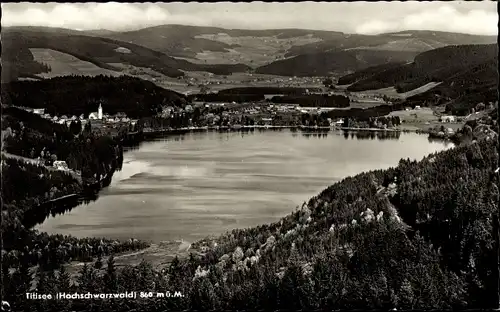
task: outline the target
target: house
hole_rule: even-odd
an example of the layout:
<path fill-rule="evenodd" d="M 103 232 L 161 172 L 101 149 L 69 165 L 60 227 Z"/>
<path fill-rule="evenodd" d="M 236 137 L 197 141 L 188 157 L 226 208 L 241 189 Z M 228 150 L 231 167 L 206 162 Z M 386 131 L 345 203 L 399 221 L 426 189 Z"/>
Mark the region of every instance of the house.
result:
<path fill-rule="evenodd" d="M 440 119 L 441 122 L 455 122 L 455 116 L 441 116 Z"/>
<path fill-rule="evenodd" d="M 90 112 L 88 119 L 95 120 L 99 119 L 98 118 L 98 114 L 96 112 L 92 112 L 91 114 Z"/>
<path fill-rule="evenodd" d="M 263 118 L 261 119 L 264 124 L 265 125 L 269 125 L 271 124 L 273 119 L 271 118 Z"/>
<path fill-rule="evenodd" d="M 171 106 L 166 106 L 168 107 L 164 107 L 162 110 L 162 114 L 165 115 L 170 115 L 173 111 L 173 107 Z"/>
<path fill-rule="evenodd" d="M 33 112 L 34 114 L 43 115 L 44 115 L 45 111 L 46 110 L 42 108 L 40 109 L 34 109 Z"/>
<path fill-rule="evenodd" d="M 56 116 L 55 116 L 51 119 L 55 122 L 59 121 L 58 120 L 58 117 Z"/>
<path fill-rule="evenodd" d="M 65 161 L 54 161 L 53 166 L 55 168 L 58 170 L 67 171 L 69 170 L 69 168 L 66 163 Z"/>
<path fill-rule="evenodd" d="M 415 110 L 420 110 L 421 108 L 421 107 L 417 105 L 416 107 L 415 105 Z"/>
<path fill-rule="evenodd" d="M 81 114 L 79 117 L 80 120 L 84 120 L 85 118 L 84 114 Z"/>
<path fill-rule="evenodd" d="M 76 121 L 78 119 L 74 114 L 71 118 L 72 121 Z"/>

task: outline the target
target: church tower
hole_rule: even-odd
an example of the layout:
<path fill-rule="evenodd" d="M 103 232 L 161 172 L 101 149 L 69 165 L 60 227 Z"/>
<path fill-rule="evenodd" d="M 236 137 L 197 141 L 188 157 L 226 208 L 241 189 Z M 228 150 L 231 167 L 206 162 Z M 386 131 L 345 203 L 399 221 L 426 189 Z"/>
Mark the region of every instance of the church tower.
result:
<path fill-rule="evenodd" d="M 100 121 L 103 117 L 103 111 L 102 106 L 100 103 L 98 110 L 98 119 L 100 119 Z"/>

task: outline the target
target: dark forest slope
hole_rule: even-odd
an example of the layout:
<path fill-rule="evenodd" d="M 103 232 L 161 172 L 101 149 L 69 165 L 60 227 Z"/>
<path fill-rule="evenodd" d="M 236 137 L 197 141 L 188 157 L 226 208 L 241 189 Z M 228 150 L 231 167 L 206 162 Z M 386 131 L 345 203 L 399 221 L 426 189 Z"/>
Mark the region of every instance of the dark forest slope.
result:
<path fill-rule="evenodd" d="M 262 74 L 268 74 L 288 76 L 326 76 L 336 72 L 344 72 L 361 70 L 373 66 L 394 62 L 402 62 L 404 63 L 412 61 L 418 53 L 411 51 L 386 51 L 364 50 L 348 50 L 350 51 L 326 52 L 300 55 L 292 58 L 278 61 L 257 68 L 256 72 Z"/>
<path fill-rule="evenodd" d="M 449 46 L 422 53 L 415 57 L 415 62 L 396 66 L 389 65 L 369 68 L 340 78 L 338 84 L 351 84 L 346 90 L 353 91 L 360 91 L 384 88 L 395 86 L 398 92 L 406 92 L 422 86 L 430 82 L 442 82 L 441 84 L 423 93 L 411 97 L 407 99 L 409 103 L 420 102 L 419 104 L 430 105 L 448 104 L 448 110 L 457 113 L 463 114 L 480 102 L 493 102 L 497 101 L 498 75 L 498 45 L 471 45 Z"/>
<path fill-rule="evenodd" d="M 7 81 L 22 77 L 28 77 L 45 71 L 34 60 L 29 48 L 42 48 L 51 49 L 69 54 L 81 60 L 90 62 L 101 68 L 115 70 L 119 70 L 109 63 L 123 63 L 139 67 L 147 67 L 171 77 L 183 76 L 182 71 L 207 71 L 217 74 L 226 75 L 235 72 L 243 72 L 250 68 L 243 64 L 223 65 L 214 65 L 196 64 L 183 60 L 173 58 L 163 53 L 138 45 L 113 39 L 82 35 L 68 31 L 50 30 L 26 27 L 16 28 L 9 27 L 2 30 L 2 81 Z M 120 47 L 128 49 L 131 53 L 122 53 L 115 50 Z"/>
<path fill-rule="evenodd" d="M 126 76 L 114 77 L 97 76 L 95 77 L 67 76 L 38 81 L 18 81 L 2 84 L 2 103 L 11 105 L 36 108 L 46 108 L 46 112 L 58 115 L 73 115 L 88 114 L 97 110 L 100 103 L 106 113 L 114 114 L 120 112 L 124 112 L 130 117 L 141 117 L 153 115 L 161 111 L 163 105 L 183 106 L 186 102 L 185 96 L 170 90 L 164 89 L 151 82 Z"/>

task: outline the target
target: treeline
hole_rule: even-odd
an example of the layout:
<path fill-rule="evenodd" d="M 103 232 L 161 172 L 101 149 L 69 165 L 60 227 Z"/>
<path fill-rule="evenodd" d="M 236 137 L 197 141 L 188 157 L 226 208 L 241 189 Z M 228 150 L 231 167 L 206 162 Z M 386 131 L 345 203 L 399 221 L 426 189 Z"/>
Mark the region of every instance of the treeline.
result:
<path fill-rule="evenodd" d="M 21 266 L 40 266 L 42 270 L 50 270 L 59 269 L 62 265 L 72 261 L 90 262 L 94 259 L 103 257 L 108 255 L 137 250 L 150 246 L 145 242 L 134 239 L 122 241 L 103 238 L 78 238 L 68 235 L 40 233 L 36 230 L 17 231 L 18 239 L 15 245 L 3 247 L 2 265 L 11 268 L 18 268 Z"/>
<path fill-rule="evenodd" d="M 42 303 L 15 296 L 24 293 L 31 280 L 24 267 L 4 275 L 5 289 L 13 289 L 4 297 L 15 306 L 34 311 L 66 310 L 89 311 L 98 306 L 103 310 L 163 311 L 168 310 L 227 310 L 270 309 L 274 310 L 361 309 L 405 310 L 416 309 L 488 309 L 498 306 L 498 277 L 495 272 L 497 245 L 492 236 L 499 193 L 497 177 L 492 172 L 498 165 L 498 142 L 483 140 L 476 143 L 433 154 L 420 161 L 401 160 L 397 167 L 369 172 L 346 178 L 324 190 L 296 211 L 277 222 L 252 228 L 232 231 L 213 240 L 200 241 L 192 247 L 206 249 L 201 255 L 192 254 L 187 260 L 175 259 L 169 267 L 159 272 L 144 262 L 135 267 L 126 267 L 118 271 L 112 257 L 103 271 L 100 262 L 81 268 L 78 284 L 70 285 L 64 271 L 47 277 L 37 272 L 37 292 L 69 291 L 100 293 L 131 291 L 164 292 L 180 291 L 184 296 L 167 300 L 163 298 L 99 300 L 45 301 L 45 306 L 38 307 Z M 65 304 L 62 309 L 56 304 Z"/>
<path fill-rule="evenodd" d="M 275 96 L 269 101 L 275 103 L 279 103 L 298 104 L 303 107 L 326 107 L 345 108 L 350 106 L 350 102 L 349 97 L 341 95 L 301 95 L 279 96 Z"/>
<path fill-rule="evenodd" d="M 342 126 L 347 128 L 351 127 L 358 128 L 377 128 L 381 129 L 386 128 L 390 128 L 401 125 L 401 120 L 399 116 L 383 116 L 381 117 L 370 117 L 366 119 L 364 118 L 354 118 L 344 117 Z"/>
<path fill-rule="evenodd" d="M 239 87 L 235 88 L 225 89 L 218 91 L 218 94 L 242 94 L 251 95 L 249 94 L 256 95 L 269 95 L 280 94 L 294 96 L 302 95 L 306 94 L 306 90 L 312 92 L 321 91 L 321 88 L 309 88 L 283 87 Z"/>
<path fill-rule="evenodd" d="M 76 76 L 69 76 L 57 77 L 40 81 L 19 81 L 3 84 L 1 98 L 4 104 L 34 108 L 45 108 L 46 113 L 59 116 L 66 115 L 70 116 L 84 114 L 85 118 L 92 112 L 96 112 L 101 103 L 104 113 L 113 114 L 121 112 L 132 118 L 137 118 L 154 115 L 162 110 L 162 106 L 171 105 L 182 108 L 187 102 L 184 96 L 173 91 L 164 89 L 151 82 L 128 76 L 112 77 L 99 75 L 94 77 Z"/>

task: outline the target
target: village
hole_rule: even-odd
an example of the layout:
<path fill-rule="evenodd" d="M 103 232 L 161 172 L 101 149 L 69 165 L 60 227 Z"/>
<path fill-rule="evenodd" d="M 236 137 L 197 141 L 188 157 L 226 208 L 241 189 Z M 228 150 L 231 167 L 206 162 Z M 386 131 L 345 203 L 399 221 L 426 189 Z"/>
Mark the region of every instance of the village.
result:
<path fill-rule="evenodd" d="M 53 122 L 58 124 L 70 126 L 72 122 L 80 122 L 83 128 L 87 123 L 91 122 L 93 127 L 107 127 L 116 128 L 129 125 L 133 126 L 137 124 L 138 120 L 127 117 L 125 113 L 118 113 L 114 115 L 105 114 L 103 111 L 102 104 L 100 104 L 97 112 L 91 112 L 86 118 L 84 114 L 82 114 L 79 116 L 74 115 L 70 117 L 65 115 L 59 116 L 53 116 L 45 112 L 45 108 L 34 108 L 36 109 L 22 107 L 18 107 L 26 111 L 31 112 L 45 119 Z"/>

